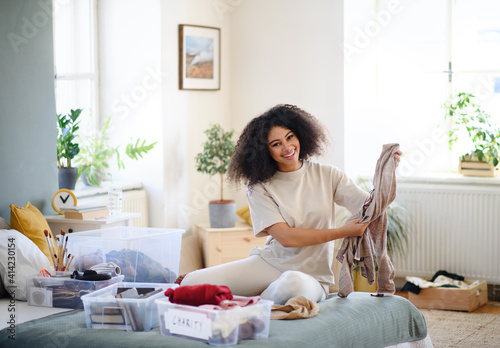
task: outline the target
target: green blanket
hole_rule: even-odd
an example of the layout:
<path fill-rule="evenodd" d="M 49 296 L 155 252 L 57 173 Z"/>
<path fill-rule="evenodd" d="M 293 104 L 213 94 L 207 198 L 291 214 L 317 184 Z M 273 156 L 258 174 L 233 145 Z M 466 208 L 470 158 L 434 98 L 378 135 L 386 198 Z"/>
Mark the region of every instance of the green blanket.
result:
<path fill-rule="evenodd" d="M 378 298 L 366 293 L 355 292 L 344 298 L 333 296 L 319 303 L 320 311 L 315 317 L 297 320 L 271 320 L 269 338 L 262 340 L 244 340 L 239 342 L 239 347 L 306 347 L 310 348 L 317 347 L 351 347 L 355 348 L 366 347 L 383 347 L 403 342 L 426 338 L 427 332 L 425 320 L 420 311 L 404 298 L 398 296 Z M 173 347 L 177 348 L 188 347 L 208 347 L 206 343 L 185 338 L 161 335 L 158 326 L 147 332 L 130 332 L 111 330 L 102 330 L 86 329 L 84 310 L 73 310 L 17 325 L 15 329 L 15 342 L 10 337 L 11 333 L 6 329 L 0 331 L 0 347 L 7 347 L 101 347 Z"/>

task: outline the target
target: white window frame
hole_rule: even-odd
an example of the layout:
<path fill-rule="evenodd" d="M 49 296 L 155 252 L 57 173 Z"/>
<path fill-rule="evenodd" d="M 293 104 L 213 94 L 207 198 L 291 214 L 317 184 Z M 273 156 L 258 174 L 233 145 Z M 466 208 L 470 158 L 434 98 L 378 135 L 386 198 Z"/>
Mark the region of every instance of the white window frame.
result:
<path fill-rule="evenodd" d="M 72 1 L 70 0 L 60 4 L 54 1 L 53 11 L 54 25 L 53 23 L 54 37 L 54 68 L 55 88 L 57 88 L 58 81 L 82 81 L 89 80 L 91 85 L 91 107 L 92 111 L 89 115 L 91 119 L 87 120 L 89 127 L 86 131 L 95 132 L 97 131 L 100 123 L 100 110 L 99 71 L 99 51 L 97 6 L 97 0 L 88 0 L 91 8 L 89 21 L 92 40 L 91 45 L 91 63 L 90 72 L 83 73 L 65 72 L 59 73 L 56 64 L 56 44 L 57 46 L 55 31 L 57 27 L 57 17 L 55 13 L 59 6 L 70 6 Z M 58 113 L 70 111 L 57 110 Z"/>

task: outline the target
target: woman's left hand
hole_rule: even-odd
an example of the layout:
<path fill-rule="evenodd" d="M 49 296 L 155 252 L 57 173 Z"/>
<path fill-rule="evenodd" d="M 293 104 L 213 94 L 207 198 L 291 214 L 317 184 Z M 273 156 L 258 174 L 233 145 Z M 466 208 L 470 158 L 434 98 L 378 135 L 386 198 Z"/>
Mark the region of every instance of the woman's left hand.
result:
<path fill-rule="evenodd" d="M 402 152 L 401 151 L 397 151 L 394 157 L 395 158 L 397 162 L 396 165 L 399 165 L 400 161 L 400 157 L 402 156 Z"/>

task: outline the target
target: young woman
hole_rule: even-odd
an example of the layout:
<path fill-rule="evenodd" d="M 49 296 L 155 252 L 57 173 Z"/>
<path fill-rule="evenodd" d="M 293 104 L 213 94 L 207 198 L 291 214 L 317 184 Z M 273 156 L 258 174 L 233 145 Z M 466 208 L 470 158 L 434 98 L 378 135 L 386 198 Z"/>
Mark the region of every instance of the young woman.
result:
<path fill-rule="evenodd" d="M 235 295 L 250 296 L 259 295 L 263 298 L 272 300 L 277 304 L 283 304 L 289 299 L 296 296 L 304 296 L 312 301 L 319 302 L 327 297 L 330 284 L 334 284 L 334 276 L 331 268 L 335 254 L 332 241 L 349 236 L 362 236 L 369 223 L 361 224 L 354 220 L 339 228 L 335 228 L 335 204 L 346 207 L 353 215 L 363 204 L 370 194 L 360 188 L 335 166 L 316 163 L 309 160 L 312 156 L 321 154 L 328 143 L 328 137 L 319 121 L 304 110 L 292 105 L 277 105 L 249 122 L 241 134 L 229 167 L 228 178 L 235 183 L 244 183 L 247 187 L 247 195 L 254 232 L 257 237 L 268 237 L 264 248 L 257 247 L 251 250 L 249 258 L 191 272 L 182 279 L 181 286 L 208 283 L 228 286 Z"/>

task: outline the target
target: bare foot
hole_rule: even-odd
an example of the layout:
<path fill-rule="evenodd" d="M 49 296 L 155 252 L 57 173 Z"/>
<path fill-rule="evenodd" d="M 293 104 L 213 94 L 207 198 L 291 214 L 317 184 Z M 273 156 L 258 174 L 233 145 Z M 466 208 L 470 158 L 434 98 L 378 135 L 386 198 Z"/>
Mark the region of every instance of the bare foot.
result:
<path fill-rule="evenodd" d="M 185 274 L 179 275 L 177 279 L 173 282 L 176 284 L 179 284 L 180 286 L 180 284 L 184 278 L 187 274 L 186 272 Z"/>

